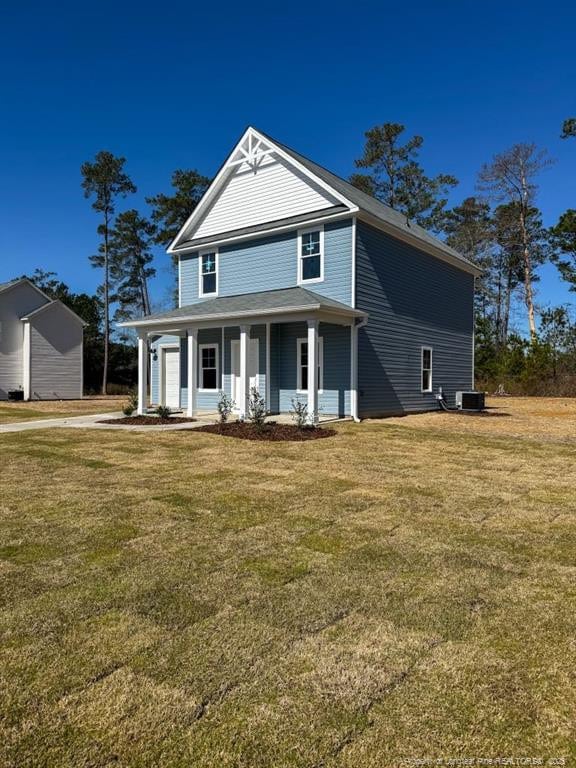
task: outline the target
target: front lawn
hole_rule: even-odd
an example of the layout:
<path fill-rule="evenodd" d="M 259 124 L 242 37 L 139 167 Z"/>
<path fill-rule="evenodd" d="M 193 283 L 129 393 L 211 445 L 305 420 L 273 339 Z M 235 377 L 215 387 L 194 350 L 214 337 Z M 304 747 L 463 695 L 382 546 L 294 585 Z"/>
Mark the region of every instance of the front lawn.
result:
<path fill-rule="evenodd" d="M 72 417 L 81 415 L 114 412 L 120 411 L 127 401 L 127 396 L 103 396 L 101 397 L 88 397 L 77 400 L 55 400 L 18 402 L 0 401 L 0 425 L 10 423 L 43 419 Z"/>
<path fill-rule="evenodd" d="M 301 443 L 250 442 L 191 431 L 149 434 L 103 430 L 37 431 L 0 435 L 3 462 L 0 501 L 0 764 L 10 766 L 100 766 L 252 768 L 383 768 L 445 758 L 566 758 L 566 766 L 576 757 L 573 734 L 576 691 L 574 676 L 575 598 L 576 436 L 541 433 L 540 438 L 514 433 L 514 404 L 510 402 L 510 435 L 496 418 L 462 422 L 450 415 L 338 425 L 335 438 Z"/>

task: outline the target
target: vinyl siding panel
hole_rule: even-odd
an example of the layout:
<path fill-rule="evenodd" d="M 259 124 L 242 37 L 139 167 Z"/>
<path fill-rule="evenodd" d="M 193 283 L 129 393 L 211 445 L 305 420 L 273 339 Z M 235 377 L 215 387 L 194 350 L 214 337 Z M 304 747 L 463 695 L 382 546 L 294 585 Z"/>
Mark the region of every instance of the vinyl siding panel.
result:
<path fill-rule="evenodd" d="M 24 325 L 20 318 L 46 304 L 48 300 L 27 283 L 23 283 L 0 293 L 0 400 L 7 399 L 7 391 L 23 387 L 23 361 L 22 357 L 24 332 Z"/>
<path fill-rule="evenodd" d="M 83 329 L 81 323 L 74 319 L 64 307 L 56 304 L 30 320 L 30 345 L 31 399 L 74 399 L 82 397 L 82 363 Z"/>
<path fill-rule="evenodd" d="M 221 247 L 219 253 L 218 296 L 229 296 L 298 286 L 297 231 L 288 232 Z M 327 223 L 324 228 L 325 255 L 324 260 L 324 281 L 309 284 L 310 290 L 346 304 L 351 304 L 352 282 L 352 221 L 348 220 Z M 181 292 L 181 305 L 185 306 L 204 300 L 199 297 L 198 270 L 198 253 L 182 256 L 180 264 Z"/>
<path fill-rule="evenodd" d="M 473 378 L 473 309 L 474 279 L 472 275 L 452 266 L 359 221 L 357 229 L 356 282 L 357 307 L 369 313 L 368 325 L 359 331 L 358 368 L 359 414 L 364 417 L 437 409 L 434 393 L 421 393 L 421 346 L 433 347 L 433 392 L 441 386 L 449 403 L 453 403 L 455 390 L 471 388 Z"/>
<path fill-rule="evenodd" d="M 346 416 L 350 415 L 350 328 L 331 324 L 321 323 L 319 327 L 319 334 L 323 339 L 324 368 L 323 377 L 323 391 L 319 395 L 320 415 L 335 415 Z M 292 407 L 292 399 L 307 402 L 307 395 L 297 391 L 297 340 L 303 338 L 307 338 L 307 325 L 303 323 L 277 324 L 277 351 L 275 358 L 277 368 L 276 377 L 279 408 L 279 412 L 289 412 Z"/>
<path fill-rule="evenodd" d="M 206 237 L 246 227 L 265 223 L 288 217 L 320 210 L 333 206 L 339 202 L 319 186 L 292 167 L 290 169 L 282 160 L 269 158 L 264 160 L 262 165 L 255 171 L 245 166 L 238 167 L 194 232 L 194 237 Z"/>
<path fill-rule="evenodd" d="M 224 391 L 230 396 L 232 391 L 231 384 L 231 342 L 240 338 L 239 328 L 224 328 L 224 355 L 222 355 L 222 328 L 202 329 L 198 330 L 198 345 L 205 344 L 218 344 L 220 384 L 216 392 L 197 392 L 197 404 L 198 410 L 215 411 L 220 397 L 220 390 Z M 258 340 L 258 384 L 260 393 L 264 396 L 266 389 L 266 331 L 265 324 L 251 327 L 250 338 Z M 182 408 L 187 407 L 188 399 L 187 372 L 187 363 L 188 357 L 186 339 L 183 338 L 181 348 L 181 385 L 182 389 L 181 396 Z"/>

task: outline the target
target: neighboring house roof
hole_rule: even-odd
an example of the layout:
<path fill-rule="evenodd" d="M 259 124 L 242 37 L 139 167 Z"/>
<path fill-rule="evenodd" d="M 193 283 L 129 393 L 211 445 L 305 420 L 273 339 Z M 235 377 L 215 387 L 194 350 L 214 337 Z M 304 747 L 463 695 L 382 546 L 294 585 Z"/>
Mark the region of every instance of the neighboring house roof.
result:
<path fill-rule="evenodd" d="M 193 213 L 168 249 L 172 253 L 192 250 L 210 242 L 242 237 L 277 228 L 286 228 L 290 225 L 311 219 L 319 219 L 349 211 L 370 223 L 386 230 L 393 236 L 407 240 L 423 250 L 477 275 L 482 274 L 479 268 L 441 240 L 414 222 L 408 222 L 405 215 L 393 209 L 353 186 L 348 182 L 285 145 L 249 126 L 222 166 Z M 250 162 L 245 147 L 248 140 L 251 147 L 254 142 L 265 142 L 267 148 L 261 150 L 262 156 L 275 153 L 285 161 L 295 163 L 297 168 L 333 196 L 333 204 L 326 203 L 325 207 L 288 220 L 281 218 L 254 226 L 224 232 L 214 235 L 195 238 L 194 233 L 201 224 L 203 218 L 217 199 L 221 190 L 242 162 Z M 258 167 L 258 160 L 254 166 L 255 173 Z"/>
<path fill-rule="evenodd" d="M 22 277 L 0 284 L 0 293 L 7 290 L 11 289 L 17 286 L 22 284 L 26 284 L 33 288 L 34 290 L 48 301 L 52 300 L 39 288 L 32 281 L 25 277 Z"/>
<path fill-rule="evenodd" d="M 9 288 L 22 281 L 19 279 L 15 279 L 17 280 L 13 280 L 2 283 L 0 283 L 0 292 Z"/>
<path fill-rule="evenodd" d="M 52 300 L 45 304 L 21 317 L 20 320 L 24 322 L 29 321 L 40 314 L 55 308 L 60 307 L 67 311 L 72 317 L 86 327 L 87 323 L 80 317 L 69 307 L 60 300 Z"/>
<path fill-rule="evenodd" d="M 334 300 L 323 296 L 301 287 L 282 289 L 209 299 L 167 312 L 146 316 L 141 319 L 119 323 L 120 326 L 133 327 L 155 325 L 173 321 L 200 321 L 216 319 L 237 318 L 244 316 L 269 315 L 307 311 L 324 311 L 350 317 L 365 317 L 366 313 Z"/>

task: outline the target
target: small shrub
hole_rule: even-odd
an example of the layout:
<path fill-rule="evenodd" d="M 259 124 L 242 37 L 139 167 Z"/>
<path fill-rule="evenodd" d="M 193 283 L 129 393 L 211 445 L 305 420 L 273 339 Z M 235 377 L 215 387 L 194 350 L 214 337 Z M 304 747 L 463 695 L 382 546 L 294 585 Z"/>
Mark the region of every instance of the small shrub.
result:
<path fill-rule="evenodd" d="M 130 416 L 137 410 L 138 406 L 138 394 L 136 390 L 131 390 L 129 394 L 129 399 L 123 410 L 124 415 Z"/>
<path fill-rule="evenodd" d="M 292 399 L 291 401 L 292 407 L 290 412 L 295 423 L 298 428 L 302 429 L 309 426 L 308 417 L 308 404 L 298 400 Z"/>
<path fill-rule="evenodd" d="M 235 407 L 235 401 L 230 397 L 223 391 L 218 394 L 220 395 L 219 400 L 217 405 L 217 409 L 219 414 L 219 421 L 222 425 L 227 422 Z"/>
<path fill-rule="evenodd" d="M 171 412 L 171 407 L 163 405 L 159 405 L 156 410 L 157 414 L 161 420 L 166 420 L 170 418 Z"/>
<path fill-rule="evenodd" d="M 248 419 L 255 427 L 255 428 L 260 430 L 264 427 L 266 415 L 266 404 L 264 399 L 260 394 L 257 388 L 251 387 L 248 405 Z"/>

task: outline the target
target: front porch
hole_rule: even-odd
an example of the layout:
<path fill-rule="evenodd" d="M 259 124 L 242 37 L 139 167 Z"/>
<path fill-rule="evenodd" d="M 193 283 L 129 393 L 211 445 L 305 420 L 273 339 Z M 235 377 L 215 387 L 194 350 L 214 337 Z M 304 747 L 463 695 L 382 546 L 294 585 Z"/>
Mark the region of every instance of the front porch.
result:
<path fill-rule="evenodd" d="M 237 418 L 247 419 L 250 390 L 256 388 L 265 401 L 267 412 L 272 415 L 287 414 L 296 400 L 307 404 L 309 423 L 317 423 L 321 420 L 348 417 L 357 418 L 356 360 L 357 330 L 363 313 L 300 288 L 266 293 L 283 294 L 295 291 L 298 303 L 293 308 L 282 305 L 270 308 L 264 316 L 256 311 L 263 294 L 252 294 L 255 313 L 227 312 L 217 323 L 207 320 L 206 309 L 225 309 L 233 297 L 212 300 L 178 310 L 167 317 L 144 318 L 145 326 L 137 327 L 139 338 L 139 413 L 144 413 L 148 406 L 161 404 L 183 410 L 191 419 L 217 413 L 217 405 L 223 391 L 234 401 Z"/>

